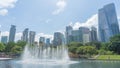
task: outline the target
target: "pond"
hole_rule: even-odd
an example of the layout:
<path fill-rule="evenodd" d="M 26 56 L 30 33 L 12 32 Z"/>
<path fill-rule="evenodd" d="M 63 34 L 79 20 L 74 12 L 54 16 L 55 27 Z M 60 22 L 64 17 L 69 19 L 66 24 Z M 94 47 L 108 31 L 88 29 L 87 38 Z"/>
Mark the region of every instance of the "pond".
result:
<path fill-rule="evenodd" d="M 76 59 L 78 60 L 74 60 L 64 63 L 48 61 L 46 60 L 45 62 L 41 62 L 37 61 L 36 62 L 35 61 L 23 62 L 20 60 L 1 60 L 0 63 L 0 68 L 120 68 L 120 61 L 109 61 L 105 60 L 107 61 L 99 60 L 84 60 Z M 35 62 L 36 63 L 32 63 L 33 62 Z"/>

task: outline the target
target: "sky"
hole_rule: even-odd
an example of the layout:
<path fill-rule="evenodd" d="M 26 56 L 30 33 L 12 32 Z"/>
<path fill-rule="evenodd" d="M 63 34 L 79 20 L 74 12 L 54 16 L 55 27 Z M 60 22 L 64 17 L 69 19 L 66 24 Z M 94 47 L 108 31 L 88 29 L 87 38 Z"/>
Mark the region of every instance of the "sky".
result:
<path fill-rule="evenodd" d="M 98 9 L 102 8 L 105 5 L 110 3 L 114 3 L 115 4 L 118 20 L 120 23 L 120 0 L 0 0 L 0 30 L 2 33 L 2 35 L 9 35 L 9 32 L 11 25 L 16 25 L 16 40 L 20 39 L 22 34 L 22 32 L 25 28 L 29 28 L 30 31 L 35 31 L 36 33 L 36 39 L 37 41 L 40 36 L 43 36 L 52 38 L 55 31 L 56 32 L 62 32 L 64 31 L 66 26 L 68 25 L 72 25 L 74 29 L 76 29 L 81 26 L 86 26 L 88 27 L 92 25 L 97 26 L 98 21 L 97 16 L 98 18 Z"/>

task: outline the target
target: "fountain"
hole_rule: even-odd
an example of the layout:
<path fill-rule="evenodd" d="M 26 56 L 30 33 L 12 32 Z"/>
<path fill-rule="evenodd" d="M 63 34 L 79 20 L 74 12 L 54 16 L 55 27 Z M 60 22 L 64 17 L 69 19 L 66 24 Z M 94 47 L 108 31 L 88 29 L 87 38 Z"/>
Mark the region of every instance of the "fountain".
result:
<path fill-rule="evenodd" d="M 66 64 L 71 63 L 68 55 L 68 50 L 66 46 L 65 45 L 57 46 L 50 46 L 40 45 L 36 45 L 30 46 L 32 45 L 27 44 L 24 51 L 22 58 L 22 63 L 26 63 L 39 64 L 61 64 L 68 63 Z"/>

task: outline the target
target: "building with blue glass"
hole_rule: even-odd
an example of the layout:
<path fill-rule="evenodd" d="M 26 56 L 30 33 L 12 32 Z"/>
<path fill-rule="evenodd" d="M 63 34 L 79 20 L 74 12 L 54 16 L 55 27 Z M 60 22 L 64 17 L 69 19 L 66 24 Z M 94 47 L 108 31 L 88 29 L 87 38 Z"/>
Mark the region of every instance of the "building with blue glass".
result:
<path fill-rule="evenodd" d="M 111 36 L 113 36 L 117 34 L 119 34 L 119 27 L 117 17 L 114 3 L 110 3 L 110 4 L 104 6 L 103 8 L 99 9 L 98 16 L 98 21 L 99 35 L 99 40 L 102 42 L 108 42 Z"/>

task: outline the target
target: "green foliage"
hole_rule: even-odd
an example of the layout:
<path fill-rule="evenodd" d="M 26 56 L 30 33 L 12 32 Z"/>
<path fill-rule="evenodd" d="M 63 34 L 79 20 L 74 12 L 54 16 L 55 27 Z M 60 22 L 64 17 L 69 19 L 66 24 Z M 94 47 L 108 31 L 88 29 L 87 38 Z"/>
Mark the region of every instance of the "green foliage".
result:
<path fill-rule="evenodd" d="M 92 55 L 97 53 L 96 48 L 93 46 L 82 46 L 77 49 L 77 54 L 88 55 Z"/>
<path fill-rule="evenodd" d="M 26 44 L 26 42 L 24 41 L 19 41 L 15 44 L 21 47 L 23 50 Z"/>
<path fill-rule="evenodd" d="M 114 54 L 113 51 L 107 51 L 103 49 L 99 49 L 101 50 L 98 50 L 98 54 L 101 55 L 113 55 Z"/>
<path fill-rule="evenodd" d="M 108 48 L 110 51 L 114 51 L 115 53 L 120 54 L 120 34 L 118 35 L 116 35 L 110 38 L 110 42 Z"/>
<path fill-rule="evenodd" d="M 2 43 L 0 43 L 0 52 L 4 51 L 5 47 L 6 46 Z"/>
<path fill-rule="evenodd" d="M 12 53 L 15 54 L 20 54 L 22 51 L 22 47 L 21 47 L 17 45 L 15 45 L 11 50 Z"/>
<path fill-rule="evenodd" d="M 90 45 L 91 46 L 95 46 L 97 50 L 98 48 L 98 51 L 101 47 L 102 46 L 100 42 L 91 42 L 84 44 L 88 46 Z"/>
<path fill-rule="evenodd" d="M 11 52 L 11 50 L 15 45 L 15 43 L 13 42 L 8 42 L 5 49 L 6 52 Z"/>
<path fill-rule="evenodd" d="M 68 50 L 73 53 L 76 53 L 77 48 L 81 46 L 82 46 L 84 45 L 78 42 L 70 42 L 72 43 L 68 44 Z"/>

